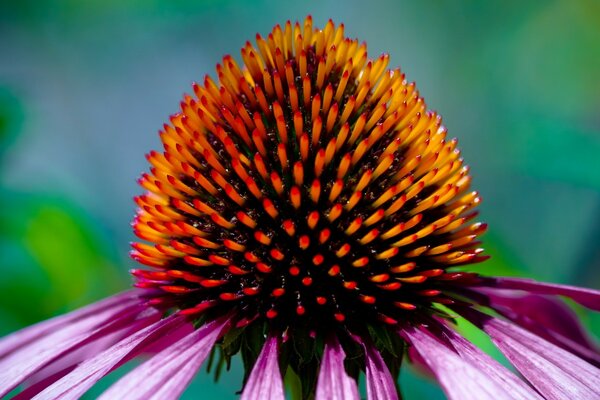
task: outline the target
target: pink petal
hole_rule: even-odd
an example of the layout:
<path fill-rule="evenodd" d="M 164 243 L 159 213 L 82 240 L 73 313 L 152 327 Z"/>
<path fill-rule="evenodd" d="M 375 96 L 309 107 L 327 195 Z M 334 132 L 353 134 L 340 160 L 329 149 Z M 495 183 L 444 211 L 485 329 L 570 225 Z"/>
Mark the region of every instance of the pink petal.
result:
<path fill-rule="evenodd" d="M 360 399 L 356 381 L 346 374 L 344 364 L 345 354 L 336 337 L 333 337 L 326 342 L 320 368 L 316 392 L 316 400 L 345 400 Z"/>
<path fill-rule="evenodd" d="M 97 340 L 82 346 L 53 362 L 43 369 L 39 371 L 21 385 L 27 388 L 18 394 L 13 400 L 22 399 L 30 399 L 74 369 L 78 364 L 112 346 L 122 339 L 131 335 L 160 318 L 160 314 L 156 313 L 155 315 L 149 318 L 145 318 L 130 325 L 101 337 Z"/>
<path fill-rule="evenodd" d="M 476 291 L 488 297 L 489 306 L 520 326 L 575 354 L 596 366 L 600 366 L 600 355 L 596 347 L 588 337 L 575 314 L 564 302 L 557 298 L 537 295 L 525 294 L 512 290 L 489 288 L 483 288 Z"/>
<path fill-rule="evenodd" d="M 36 324 L 23 329 L 0 339 L 0 359 L 4 357 L 8 354 L 17 350 L 23 346 L 39 338 L 43 338 L 49 333 L 53 332 L 57 329 L 79 320 L 109 309 L 125 309 L 140 300 L 135 296 L 136 291 L 128 291 L 107 298 L 74 311 Z"/>
<path fill-rule="evenodd" d="M 25 381 L 22 385 L 27 386 L 34 384 L 41 380 L 45 381 L 48 376 L 56 376 L 56 373 L 67 369 L 78 364 L 87 359 L 105 350 L 124 338 L 132 334 L 160 318 L 158 312 L 153 319 L 144 320 L 141 327 L 138 323 L 128 324 L 123 328 L 112 331 L 108 329 L 96 340 L 80 345 L 38 371 Z M 56 377 L 56 381 L 61 377 Z M 53 383 L 53 381 L 45 385 Z"/>
<path fill-rule="evenodd" d="M 75 368 L 75 365 L 71 365 L 63 370 L 47 376 L 43 379 L 26 388 L 17 395 L 11 398 L 11 400 L 30 400 L 36 395 L 43 390 L 48 386 L 52 384 L 61 378 Z"/>
<path fill-rule="evenodd" d="M 479 325 L 491 338 L 495 344 L 524 377 L 547 399 L 600 399 L 600 370 L 561 348 L 509 322 L 494 318 L 481 313 L 467 312 L 467 317 Z"/>
<path fill-rule="evenodd" d="M 565 285 L 540 282 L 530 279 L 500 277 L 485 280 L 483 286 L 508 289 L 521 290 L 531 293 L 550 295 L 559 295 L 567 297 L 588 308 L 596 311 L 600 311 L 600 291 L 591 289 Z"/>
<path fill-rule="evenodd" d="M 407 350 L 407 354 L 409 361 L 417 372 L 429 378 L 434 379 L 435 377 L 434 373 L 429 367 L 420 354 L 410 345 Z"/>
<path fill-rule="evenodd" d="M 140 305 L 128 305 L 121 307 L 110 307 L 72 322 L 60 328 L 26 344 L 21 344 L 17 350 L 8 354 L 0 360 L 0 397 L 9 392 L 22 382 L 50 363 L 86 344 L 131 324 L 142 310 Z"/>
<path fill-rule="evenodd" d="M 392 377 L 383 359 L 377 349 L 371 343 L 362 343 L 365 351 L 366 367 L 367 398 L 371 400 L 398 400 L 398 394 L 394 379 Z"/>
<path fill-rule="evenodd" d="M 249 378 L 245 385 L 241 396 L 241 400 L 285 400 L 283 385 L 278 363 L 278 338 L 269 335 L 253 368 Z"/>
<path fill-rule="evenodd" d="M 184 325 L 184 317 L 174 314 L 140 330 L 134 334 L 94 357 L 88 359 L 80 364 L 71 372 L 41 392 L 34 398 L 39 400 L 68 399 L 77 399 L 96 383 L 100 379 L 115 368 L 138 354 L 142 347 L 154 341 L 160 337 L 171 333 Z"/>
<path fill-rule="evenodd" d="M 544 399 L 539 394 L 514 374 L 488 355 L 484 353 L 470 342 L 449 327 L 444 327 L 443 332 L 460 356 L 472 365 L 476 365 L 480 370 L 497 383 L 505 387 L 509 387 L 514 400 Z"/>
<path fill-rule="evenodd" d="M 417 327 L 410 326 L 402 329 L 401 333 L 418 351 L 434 373 L 443 389 L 450 400 L 513 400 L 513 393 L 510 387 L 505 387 L 482 371 L 482 363 L 477 363 L 464 359 L 442 342 L 427 331 L 427 328 L 421 326 Z"/>
<path fill-rule="evenodd" d="M 167 336 L 159 338 L 158 339 L 142 349 L 140 356 L 152 356 L 160 352 L 169 347 L 174 343 L 182 339 L 196 330 L 193 323 L 190 322 L 185 324 L 181 328 Z"/>
<path fill-rule="evenodd" d="M 163 350 L 146 362 L 125 376 L 103 393 L 100 399 L 109 400 L 124 400 L 177 399 L 184 391 L 208 355 L 228 322 L 227 318 L 211 322 L 194 331 Z"/>

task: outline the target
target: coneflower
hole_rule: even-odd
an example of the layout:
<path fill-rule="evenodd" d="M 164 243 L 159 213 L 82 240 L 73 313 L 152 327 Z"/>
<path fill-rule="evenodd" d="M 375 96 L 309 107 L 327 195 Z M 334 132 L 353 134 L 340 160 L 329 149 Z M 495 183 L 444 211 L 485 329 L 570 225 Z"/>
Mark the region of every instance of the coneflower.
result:
<path fill-rule="evenodd" d="M 266 38 L 257 34 L 255 46 L 248 41 L 241 51 L 242 65 L 229 55 L 217 67 L 218 81 L 207 76 L 181 103 L 181 109 L 160 132 L 165 152 L 151 152 L 147 158 L 153 168 L 139 180 L 146 193 L 136 198 L 139 209 L 132 227 L 142 242 L 133 244 L 132 257 L 146 267 L 133 270 L 137 288 L 10 335 L 0 341 L 0 397 L 22 384 L 23 390 L 14 398 L 77 399 L 104 376 L 140 354 L 150 358 L 109 388 L 102 399 L 170 399 L 179 397 L 207 357 L 219 368 L 240 353 L 247 373 L 240 385 L 242 399 L 284 399 L 283 373 L 298 376 L 304 398 L 358 399 L 357 379 L 365 373 L 368 399 L 398 399 L 398 376 L 404 355 L 433 373 L 450 399 L 600 399 L 600 354 L 581 330 L 574 315 L 557 297 L 562 295 L 596 311 L 600 310 L 599 291 L 513 278 L 484 277 L 469 265 L 485 260 L 478 238 L 487 225 L 475 221 L 480 195 L 469 190 L 471 179 L 454 139 L 448 140 L 440 116 L 428 109 L 414 86 L 399 69 L 387 70 L 388 55 L 370 61 L 365 44 L 345 37 L 343 26 L 329 21 L 322 30 L 314 28 L 310 16 L 304 22 L 275 27 Z M 522 376 L 513 374 L 457 333 L 453 322 L 460 315 L 485 331 Z"/>

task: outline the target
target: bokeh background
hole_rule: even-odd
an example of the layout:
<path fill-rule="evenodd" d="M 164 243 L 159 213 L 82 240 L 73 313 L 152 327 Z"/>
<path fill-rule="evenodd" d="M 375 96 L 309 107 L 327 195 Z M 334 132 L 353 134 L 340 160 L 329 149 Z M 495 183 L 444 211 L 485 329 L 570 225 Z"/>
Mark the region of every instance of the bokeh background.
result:
<path fill-rule="evenodd" d="M 201 80 L 227 52 L 238 57 L 240 47 L 257 32 L 268 33 L 274 24 L 312 15 L 320 27 L 329 19 L 345 23 L 347 35 L 367 41 L 371 57 L 389 51 L 392 66 L 399 65 L 420 90 L 431 108 L 440 111 L 451 135 L 459 138 L 464 157 L 472 168 L 475 188 L 483 194 L 482 218 L 491 224 L 484 243 L 492 259 L 481 266 L 485 273 L 528 276 L 551 281 L 600 288 L 600 2 L 595 0 L 535 1 L 312 1 L 306 2 L 219 0 L 189 1 L 128 0 L 50 1 L 22 0 L 0 2 L 0 335 L 125 289 L 131 284 L 126 270 L 134 266 L 128 255 L 134 205 L 130 198 L 140 192 L 135 179 L 148 168 L 143 154 L 159 147 L 157 131 L 177 106 L 193 80 Z M 238 364 L 217 383 L 201 373 L 183 398 L 234 398 L 242 377 Z M 406 369 L 400 381 L 407 398 L 443 398 L 438 388 L 426 379 Z M 577 309 L 588 328 L 599 334 L 600 318 Z M 87 398 L 93 398 L 116 377 L 104 379 Z M 488 351 L 498 355 L 480 334 L 473 339 Z"/>

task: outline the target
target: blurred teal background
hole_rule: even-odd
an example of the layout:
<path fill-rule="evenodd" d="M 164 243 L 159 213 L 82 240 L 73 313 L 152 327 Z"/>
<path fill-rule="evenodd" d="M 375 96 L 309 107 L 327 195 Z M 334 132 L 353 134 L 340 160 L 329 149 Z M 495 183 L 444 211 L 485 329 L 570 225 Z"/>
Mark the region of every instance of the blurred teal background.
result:
<path fill-rule="evenodd" d="M 132 235 L 129 224 L 135 208 L 131 198 L 140 191 L 134 180 L 148 167 L 143 154 L 160 147 L 157 132 L 195 80 L 201 80 L 227 52 L 238 57 L 241 46 L 257 32 L 265 34 L 276 24 L 312 15 L 319 27 L 329 18 L 345 23 L 347 35 L 367 41 L 371 57 L 389 51 L 392 66 L 400 65 L 410 81 L 414 80 L 429 106 L 442 114 L 451 136 L 458 136 L 465 160 L 472 168 L 474 187 L 483 194 L 482 218 L 491 225 L 484 242 L 493 259 L 480 266 L 485 273 L 529 276 L 545 280 L 600 288 L 600 2 L 595 0 L 555 1 L 370 1 L 326 1 L 292 2 L 224 0 L 186 1 L 99 0 L 85 1 L 1 1 L 0 13 L 0 335 L 125 289 L 130 283 L 127 270 L 135 265 L 127 256 Z M 237 365 L 216 384 L 203 373 L 183 398 L 233 398 L 241 383 L 241 370 Z M 430 381 L 406 371 L 401 382 L 407 398 L 444 398 Z M 599 334 L 600 318 L 579 310 L 587 326 Z M 87 398 L 92 398 L 116 377 L 109 377 Z M 492 353 L 491 347 L 480 334 L 475 340 Z"/>

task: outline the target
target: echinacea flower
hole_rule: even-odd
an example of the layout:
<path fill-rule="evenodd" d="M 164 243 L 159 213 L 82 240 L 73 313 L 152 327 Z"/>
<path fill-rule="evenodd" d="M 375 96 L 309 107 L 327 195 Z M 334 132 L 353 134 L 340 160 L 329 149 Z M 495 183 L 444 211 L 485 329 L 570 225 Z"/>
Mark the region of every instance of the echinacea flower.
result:
<path fill-rule="evenodd" d="M 440 117 L 428 109 L 413 84 L 397 69 L 387 71 L 388 55 L 369 61 L 365 44 L 344 37 L 344 27 L 328 22 L 323 30 L 314 28 L 310 16 L 304 22 L 276 27 L 266 38 L 256 35 L 256 48 L 248 41 L 242 50 L 242 67 L 229 55 L 217 66 L 218 82 L 207 76 L 181 103 L 181 109 L 160 132 L 165 152 L 150 152 L 151 172 L 142 176 L 139 183 L 148 192 L 136 198 L 139 209 L 133 224 L 136 235 L 145 242 L 133 244 L 133 258 L 146 266 L 132 271 L 137 288 L 9 335 L 0 341 L 0 397 L 21 386 L 17 399 L 77 399 L 104 376 L 137 356 L 147 359 L 108 389 L 102 399 L 177 399 L 212 352 L 224 363 L 240 354 L 247 372 L 240 386 L 242 399 L 284 399 L 283 373 L 296 374 L 305 399 L 359 399 L 357 381 L 364 372 L 368 399 L 398 399 L 400 391 L 397 381 L 404 355 L 434 376 L 450 399 L 600 399 L 600 355 L 560 296 L 599 312 L 600 291 L 523 279 L 483 276 L 472 264 L 485 260 L 478 239 L 487 225 L 474 221 L 479 194 L 469 190 L 471 178 L 453 139 L 448 141 Z M 455 317 L 462 316 L 483 330 L 521 375 L 516 375 L 478 349 L 454 329 Z"/>

